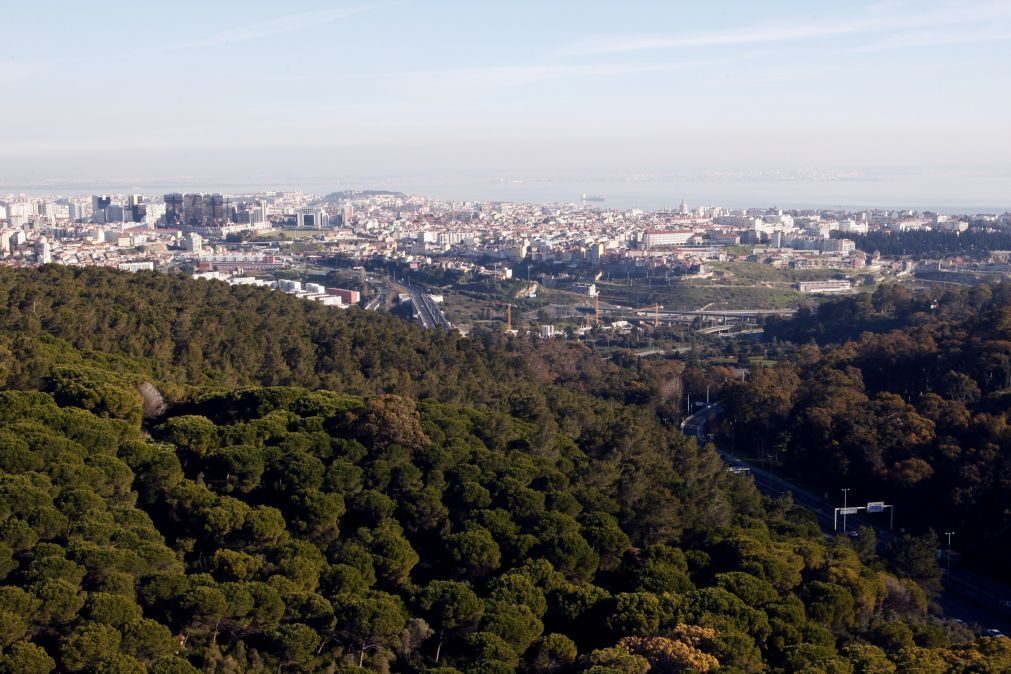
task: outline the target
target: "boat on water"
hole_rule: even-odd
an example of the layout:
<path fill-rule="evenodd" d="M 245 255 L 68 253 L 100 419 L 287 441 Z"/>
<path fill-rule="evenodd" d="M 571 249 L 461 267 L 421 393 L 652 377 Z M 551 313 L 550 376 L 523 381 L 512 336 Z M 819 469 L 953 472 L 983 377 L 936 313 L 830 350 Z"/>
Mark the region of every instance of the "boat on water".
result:
<path fill-rule="evenodd" d="M 602 202 L 605 200 L 603 196 L 591 195 L 585 193 L 581 195 L 581 200 L 587 202 Z"/>

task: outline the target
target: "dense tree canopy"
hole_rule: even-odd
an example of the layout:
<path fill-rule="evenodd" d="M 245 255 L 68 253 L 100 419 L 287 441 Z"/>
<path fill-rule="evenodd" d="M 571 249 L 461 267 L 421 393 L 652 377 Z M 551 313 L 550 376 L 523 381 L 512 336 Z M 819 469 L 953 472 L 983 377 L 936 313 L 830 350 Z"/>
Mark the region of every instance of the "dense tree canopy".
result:
<path fill-rule="evenodd" d="M 776 339 L 796 340 L 802 346 L 774 367 L 760 370 L 729 394 L 727 420 L 735 420 L 738 443 L 798 474 L 835 488 L 841 479 L 870 499 L 877 494 L 898 504 L 904 524 L 914 529 L 958 530 L 958 547 L 998 574 L 1008 572 L 1002 561 L 1011 550 L 1011 494 L 1008 419 L 1011 412 L 1011 284 L 917 293 L 887 285 L 871 295 L 839 299 L 769 327 Z M 812 337 L 824 343 L 823 349 L 804 343 Z"/>
<path fill-rule="evenodd" d="M 846 238 L 854 240 L 859 251 L 878 252 L 891 257 L 908 256 L 941 258 L 959 255 L 975 257 L 982 257 L 996 250 L 1011 250 L 1011 233 L 1004 231 L 997 231 L 981 226 L 971 228 L 964 232 L 955 232 L 920 230 L 913 230 L 904 232 L 876 231 L 861 235 L 838 233 L 839 238 Z"/>
<path fill-rule="evenodd" d="M 21 672 L 477 672 L 878 671 L 998 671 L 1011 665 L 1011 642 L 982 637 L 928 615 L 922 588 L 890 574 L 845 541 L 824 541 L 809 515 L 782 502 L 763 501 L 750 482 L 724 472 L 714 452 L 665 429 L 649 406 L 626 406 L 623 393 L 648 383 L 642 372 L 602 364 L 588 351 L 488 337 L 471 341 L 416 330 L 386 318 L 317 308 L 282 295 L 170 277 L 48 269 L 0 273 L 0 358 L 8 391 L 0 391 L 0 671 Z M 879 397 L 879 408 L 904 420 L 882 448 L 883 466 L 905 459 L 900 445 L 936 434 L 939 422 L 903 400 Z M 907 576 L 922 567 L 921 547 L 904 549 Z M 844 396 L 845 374 L 827 381 L 824 396 Z M 164 394 L 165 405 L 151 405 L 145 383 Z M 952 390 L 976 396 L 968 382 L 951 379 Z M 778 392 L 787 413 L 793 392 Z M 803 379 L 784 375 L 800 391 Z"/>

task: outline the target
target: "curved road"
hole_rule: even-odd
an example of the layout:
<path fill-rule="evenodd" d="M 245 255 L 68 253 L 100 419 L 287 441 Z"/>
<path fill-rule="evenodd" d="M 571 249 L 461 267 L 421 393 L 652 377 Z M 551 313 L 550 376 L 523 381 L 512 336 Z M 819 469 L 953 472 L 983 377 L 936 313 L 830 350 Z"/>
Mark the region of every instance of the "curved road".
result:
<path fill-rule="evenodd" d="M 943 578 L 945 590 L 937 600 L 947 616 L 978 624 L 985 629 L 995 628 L 1011 635 L 1011 613 L 999 602 L 1011 599 L 1011 589 L 964 569 L 951 569 Z M 750 474 L 759 490 L 770 495 L 792 494 L 794 502 L 814 512 L 823 531 L 828 535 L 834 535 L 833 524 L 834 508 L 838 506 L 817 495 L 747 461 L 732 455 L 723 448 L 717 447 L 717 452 L 730 469 Z M 682 433 L 695 437 L 701 444 L 706 441 L 705 429 L 709 421 L 719 413 L 721 403 L 716 403 L 684 419 L 681 426 Z M 853 527 L 866 526 L 873 528 L 880 544 L 887 544 L 900 537 L 886 526 L 888 514 L 881 514 L 879 519 L 870 519 L 863 515 L 849 516 L 846 523 L 853 522 Z"/>

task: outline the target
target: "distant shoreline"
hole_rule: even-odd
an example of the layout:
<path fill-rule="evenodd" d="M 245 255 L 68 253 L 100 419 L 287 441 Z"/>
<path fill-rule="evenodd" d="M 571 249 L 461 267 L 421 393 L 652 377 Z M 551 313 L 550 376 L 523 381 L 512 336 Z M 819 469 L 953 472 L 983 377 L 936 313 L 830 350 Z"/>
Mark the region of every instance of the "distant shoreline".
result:
<path fill-rule="evenodd" d="M 702 205 L 729 208 L 779 208 L 785 210 L 900 210 L 929 211 L 947 214 L 1003 213 L 1011 209 L 1011 202 L 999 203 L 1007 198 L 1003 180 L 995 179 L 974 187 L 985 188 L 985 192 L 952 197 L 956 189 L 941 190 L 912 179 L 850 180 L 804 180 L 758 179 L 645 181 L 533 180 L 513 181 L 473 179 L 457 181 L 445 179 L 388 178 L 353 182 L 337 180 L 278 181 L 274 183 L 202 181 L 189 179 L 175 183 L 168 181 L 66 181 L 11 183 L 0 182 L 0 194 L 82 196 L 99 193 L 160 195 L 176 191 L 219 192 L 230 194 L 301 191 L 322 196 L 341 191 L 389 191 L 447 201 L 500 202 L 539 204 L 575 204 L 603 210 L 676 210 L 684 198 L 692 208 Z M 584 192 L 605 198 L 603 202 L 582 202 Z"/>

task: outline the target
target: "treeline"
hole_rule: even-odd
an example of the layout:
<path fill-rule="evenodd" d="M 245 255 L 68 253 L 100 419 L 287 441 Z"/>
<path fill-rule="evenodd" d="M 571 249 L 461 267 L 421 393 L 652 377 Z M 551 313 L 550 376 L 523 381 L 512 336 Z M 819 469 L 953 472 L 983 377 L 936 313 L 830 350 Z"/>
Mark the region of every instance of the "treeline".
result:
<path fill-rule="evenodd" d="M 357 395 L 391 394 L 479 407 L 537 422 L 544 442 L 558 433 L 606 447 L 622 444 L 615 435 L 630 427 L 655 428 L 657 417 L 672 419 L 683 412 L 683 389 L 697 395 L 720 381 L 703 382 L 703 367 L 689 367 L 682 387 L 682 364 L 631 359 L 604 360 L 593 350 L 569 340 L 512 339 L 498 331 L 476 329 L 468 338 L 440 331 L 427 331 L 386 314 L 334 309 L 271 290 L 148 272 L 129 275 L 107 269 L 48 266 L 37 269 L 0 269 L 0 387 L 33 390 L 43 387 L 55 364 L 78 365 L 122 372 L 129 378 L 140 376 L 154 383 L 170 401 L 190 398 L 197 387 L 290 386 L 336 390 Z"/>
<path fill-rule="evenodd" d="M 543 343 L 508 338 L 499 332 L 477 331 L 469 338 L 440 331 L 425 331 L 388 315 L 336 310 L 263 288 L 243 287 L 150 272 L 128 275 L 106 269 L 48 266 L 33 270 L 0 269 L 0 384 L 10 388 L 38 389 L 55 361 L 95 361 L 103 367 L 144 374 L 173 398 L 186 397 L 188 386 L 298 386 L 336 390 L 359 395 L 391 394 L 485 407 L 539 418 L 550 428 L 549 417 L 595 417 L 594 400 L 640 402 L 658 383 L 648 372 L 622 369 L 578 345 L 556 340 Z M 589 407 L 563 416 L 554 411 Z"/>
<path fill-rule="evenodd" d="M 764 338 L 768 341 L 797 343 L 839 344 L 859 338 L 865 332 L 876 333 L 933 323 L 939 320 L 949 322 L 969 319 L 982 311 L 1011 305 L 1011 283 L 1004 282 L 993 286 L 979 285 L 968 288 L 929 289 L 915 292 L 899 284 L 883 284 L 872 294 L 864 293 L 833 299 L 813 307 L 801 307 L 791 318 L 767 317 L 764 326 Z"/>
<path fill-rule="evenodd" d="M 781 500 L 764 507 L 750 483 L 714 470 L 708 479 L 729 497 L 729 523 L 686 522 L 684 514 L 699 504 L 682 497 L 676 463 L 665 448 L 652 453 L 651 480 L 629 493 L 620 461 L 593 458 L 566 439 L 534 452 L 536 426 L 502 415 L 389 396 L 366 398 L 277 387 L 210 394 L 156 421 L 148 438 L 136 423 L 57 404 L 47 393 L 0 393 L 0 647 L 0 671 L 15 672 L 437 672 L 441 674 L 508 672 L 707 672 L 999 671 L 1011 664 L 1011 645 L 1000 639 L 973 639 L 967 629 L 926 616 L 927 596 L 921 586 L 882 571 L 872 549 L 822 541 L 810 517 Z M 911 542 L 904 553 L 931 565 L 932 549 Z"/>
<path fill-rule="evenodd" d="M 1008 422 L 1011 405 L 1011 284 L 916 294 L 892 286 L 872 295 L 827 302 L 812 313 L 799 313 L 793 321 L 773 323 L 770 332 L 780 339 L 836 343 L 823 349 L 808 344 L 772 368 L 756 371 L 750 380 L 731 391 L 727 418 L 735 421 L 738 444 L 750 445 L 761 456 L 826 487 L 850 486 L 866 496 L 895 501 L 904 526 L 958 531 L 958 546 L 977 564 L 1006 575 L 1002 560 L 1011 552 L 1011 485 L 1005 477 L 1011 473 Z"/>
<path fill-rule="evenodd" d="M 846 238 L 854 241 L 858 250 L 870 253 L 877 252 L 887 256 L 939 257 L 957 256 L 983 257 L 995 250 L 1011 250 L 1011 232 L 997 231 L 973 227 L 962 233 L 920 230 L 900 232 L 876 231 L 861 235 L 833 233 L 838 238 Z"/>

